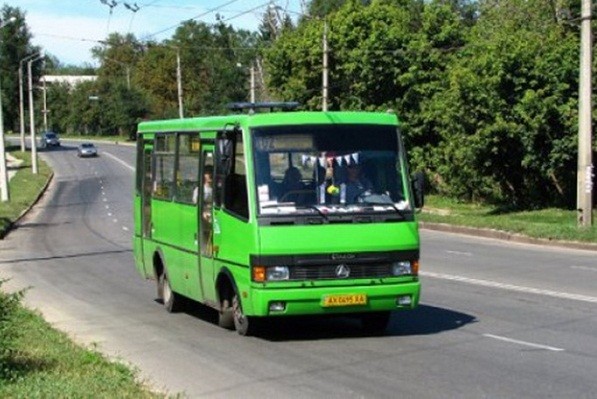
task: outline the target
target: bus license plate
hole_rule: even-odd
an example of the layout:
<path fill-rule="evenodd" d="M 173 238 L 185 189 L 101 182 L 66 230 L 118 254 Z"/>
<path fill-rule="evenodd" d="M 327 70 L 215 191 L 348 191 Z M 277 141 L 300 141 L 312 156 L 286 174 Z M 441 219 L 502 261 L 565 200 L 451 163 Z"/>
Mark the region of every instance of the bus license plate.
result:
<path fill-rule="evenodd" d="M 327 295 L 322 298 L 322 306 L 325 307 L 349 306 L 358 305 L 367 305 L 367 294 L 340 294 L 338 295 Z"/>

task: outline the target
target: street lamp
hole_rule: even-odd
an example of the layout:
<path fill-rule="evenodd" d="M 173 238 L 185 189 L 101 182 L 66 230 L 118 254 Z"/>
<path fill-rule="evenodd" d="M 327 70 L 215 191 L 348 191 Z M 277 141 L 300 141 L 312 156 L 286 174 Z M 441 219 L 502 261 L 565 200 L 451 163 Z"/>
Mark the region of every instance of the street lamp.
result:
<path fill-rule="evenodd" d="M 19 97 L 20 135 L 20 140 L 21 150 L 23 153 L 26 149 L 25 142 L 25 132 L 24 109 L 23 86 L 23 63 L 35 57 L 39 56 L 38 52 L 25 57 L 19 61 L 18 77 L 19 79 Z"/>
<path fill-rule="evenodd" d="M 32 63 L 44 57 L 38 54 L 38 56 L 29 60 L 27 63 L 28 78 L 29 100 L 29 105 L 31 145 L 32 172 L 34 174 L 38 174 L 37 153 L 37 146 L 35 134 L 34 106 L 33 101 L 32 69 L 31 69 Z"/>
<path fill-rule="evenodd" d="M 3 202 L 9 201 L 10 196 L 9 192 L 7 167 L 6 160 L 6 156 L 4 136 L 3 115 L 2 109 L 2 105 L 1 84 L 0 86 L 0 200 Z M 0 24 L 0 29 L 4 28 L 8 24 L 15 21 L 16 17 L 13 16 L 6 21 Z"/>

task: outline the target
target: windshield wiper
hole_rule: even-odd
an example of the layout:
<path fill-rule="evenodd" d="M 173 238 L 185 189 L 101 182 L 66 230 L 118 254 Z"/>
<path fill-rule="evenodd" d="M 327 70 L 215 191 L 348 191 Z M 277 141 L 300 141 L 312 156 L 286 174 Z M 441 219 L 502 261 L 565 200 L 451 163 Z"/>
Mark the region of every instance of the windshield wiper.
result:
<path fill-rule="evenodd" d="M 403 210 L 399 209 L 389 196 L 385 194 L 370 194 L 362 197 L 362 199 L 364 204 L 371 205 L 388 206 L 392 208 L 402 219 L 406 219 Z"/>

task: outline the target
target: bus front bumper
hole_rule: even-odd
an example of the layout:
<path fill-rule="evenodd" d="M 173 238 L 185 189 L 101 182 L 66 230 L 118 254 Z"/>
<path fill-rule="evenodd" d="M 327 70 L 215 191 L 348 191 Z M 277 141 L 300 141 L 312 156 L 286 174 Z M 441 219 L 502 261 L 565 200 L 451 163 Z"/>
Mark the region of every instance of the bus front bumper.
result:
<path fill-rule="evenodd" d="M 318 315 L 334 314 L 413 309 L 418 305 L 420 294 L 420 281 L 414 281 L 406 283 L 367 285 L 297 288 L 253 288 L 251 296 L 243 299 L 243 311 L 250 316 Z"/>

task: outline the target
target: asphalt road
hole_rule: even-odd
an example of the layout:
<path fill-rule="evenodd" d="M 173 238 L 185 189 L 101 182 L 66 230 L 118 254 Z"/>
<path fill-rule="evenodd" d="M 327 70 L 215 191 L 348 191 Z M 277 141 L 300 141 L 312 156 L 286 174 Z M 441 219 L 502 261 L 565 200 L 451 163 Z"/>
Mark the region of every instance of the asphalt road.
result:
<path fill-rule="evenodd" d="M 302 318 L 271 322 L 268 332 L 258 337 L 244 337 L 217 327 L 214 313 L 201 307 L 185 313 L 169 314 L 155 300 L 155 283 L 141 279 L 136 273 L 131 251 L 134 148 L 101 144 L 99 159 L 77 159 L 74 144 L 63 143 L 63 148 L 41 154 L 55 170 L 55 177 L 43 199 L 0 244 L 0 278 L 11 278 L 9 288 L 29 287 L 25 303 L 40 310 L 46 319 L 84 344 L 96 343 L 102 352 L 138 367 L 142 377 L 156 389 L 193 397 L 228 398 L 412 398 L 597 398 L 597 252 L 517 244 L 440 232 L 422 231 L 422 305 L 415 311 L 394 314 L 385 336 L 364 336 L 355 320 Z"/>

